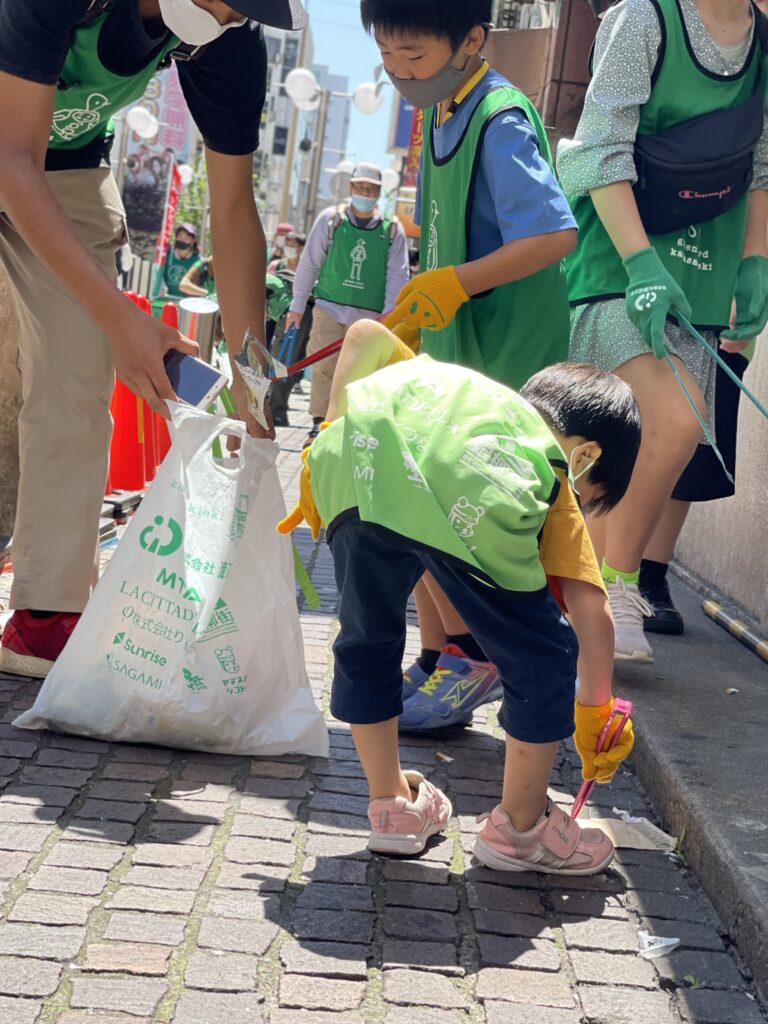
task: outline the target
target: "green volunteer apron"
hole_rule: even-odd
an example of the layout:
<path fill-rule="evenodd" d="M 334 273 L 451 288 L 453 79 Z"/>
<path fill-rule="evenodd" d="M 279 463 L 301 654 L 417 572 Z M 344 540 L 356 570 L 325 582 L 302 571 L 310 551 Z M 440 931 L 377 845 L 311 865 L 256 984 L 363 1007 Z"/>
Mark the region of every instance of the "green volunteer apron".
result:
<path fill-rule="evenodd" d="M 175 251 L 170 248 L 163 269 L 163 277 L 169 296 L 173 298 L 179 298 L 183 297 L 179 286 L 187 271 L 197 263 L 199 258 L 196 253 L 186 257 L 180 258 L 175 255 Z"/>
<path fill-rule="evenodd" d="M 719 76 L 703 69 L 693 57 L 682 17 L 675 0 L 658 0 L 657 8 L 661 13 L 666 41 L 659 72 L 648 101 L 641 107 L 638 135 L 655 135 L 696 116 L 741 105 L 752 95 L 761 73 L 762 54 L 756 38 L 742 72 L 732 76 Z M 692 307 L 691 322 L 700 329 L 722 329 L 728 326 L 736 276 L 741 259 L 748 199 L 746 194 L 740 202 L 721 216 L 707 222 L 669 233 L 649 236 L 649 240 L 667 269 L 681 287 Z M 620 258 L 597 214 L 591 196 L 579 196 L 570 200 L 579 228 L 578 248 L 566 261 L 570 303 L 577 305 L 625 296 L 628 279 Z"/>
<path fill-rule="evenodd" d="M 390 241 L 390 218 L 385 218 L 373 228 L 361 228 L 353 225 L 346 210 L 341 221 L 335 229 L 315 290 L 315 297 L 341 305 L 379 312 L 383 312 L 386 296 L 387 265 Z"/>
<path fill-rule="evenodd" d="M 78 149 L 107 134 L 111 116 L 142 97 L 149 82 L 166 56 L 178 45 L 178 39 L 172 36 L 150 60 L 146 66 L 135 73 L 123 75 L 110 70 L 103 64 L 99 55 L 99 39 L 101 30 L 110 15 L 108 11 L 84 27 L 75 29 L 56 90 L 53 121 L 48 146 L 53 149 Z"/>
<path fill-rule="evenodd" d="M 567 470 L 566 458 L 538 413 L 515 392 L 475 372 L 421 355 L 378 372 L 347 387 L 348 413 L 319 434 L 308 453 L 312 494 L 322 521 L 331 527 L 343 512 L 356 508 L 362 521 L 379 525 L 435 551 L 460 560 L 481 576 L 506 589 L 524 592 L 539 591 L 547 585 L 538 552 L 538 536 L 558 488 L 553 464 Z"/>
<path fill-rule="evenodd" d="M 439 331 L 421 331 L 421 349 L 437 359 L 468 366 L 512 388 L 521 387 L 537 370 L 567 358 L 569 330 L 567 294 L 563 267 L 559 263 L 530 276 L 473 297 L 462 306 L 451 324 Z M 434 152 L 434 108 L 425 112 L 424 123 L 431 125 L 423 152 L 421 176 L 421 271 L 467 262 L 470 221 L 468 214 L 481 155 L 485 132 L 492 118 L 505 110 L 521 110 L 536 131 L 541 155 L 552 166 L 548 142 L 538 114 L 525 95 L 511 86 L 498 86 L 478 103 L 467 129 L 456 149 L 448 157 L 438 160 Z"/>

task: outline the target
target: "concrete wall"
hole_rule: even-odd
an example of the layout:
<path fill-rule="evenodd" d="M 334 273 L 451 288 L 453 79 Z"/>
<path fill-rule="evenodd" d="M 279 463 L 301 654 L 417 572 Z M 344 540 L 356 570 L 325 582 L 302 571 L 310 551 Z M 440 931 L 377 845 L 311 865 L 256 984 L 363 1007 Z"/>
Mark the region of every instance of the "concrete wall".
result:
<path fill-rule="evenodd" d="M 0 263 L 0 535 L 11 535 L 15 512 L 18 471 L 17 422 L 20 405 L 20 378 L 16 367 L 18 334 L 17 320 L 5 271 Z"/>
<path fill-rule="evenodd" d="M 740 407 L 736 475 L 737 491 L 734 497 L 693 507 L 678 545 L 677 560 L 748 610 L 759 621 L 763 635 L 768 634 L 768 518 L 766 505 L 768 460 L 768 423 L 743 395 Z M 745 376 L 745 384 L 768 407 L 768 331 L 758 343 L 756 354 Z"/>

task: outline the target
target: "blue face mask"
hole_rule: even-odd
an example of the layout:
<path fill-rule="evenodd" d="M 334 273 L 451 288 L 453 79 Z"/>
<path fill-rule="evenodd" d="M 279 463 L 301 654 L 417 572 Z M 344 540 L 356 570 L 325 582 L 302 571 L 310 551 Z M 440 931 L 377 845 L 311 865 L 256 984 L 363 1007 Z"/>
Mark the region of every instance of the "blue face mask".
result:
<path fill-rule="evenodd" d="M 362 213 L 368 213 L 374 210 L 378 202 L 378 198 L 353 194 L 351 197 L 351 203 L 354 209 L 355 209 Z"/>

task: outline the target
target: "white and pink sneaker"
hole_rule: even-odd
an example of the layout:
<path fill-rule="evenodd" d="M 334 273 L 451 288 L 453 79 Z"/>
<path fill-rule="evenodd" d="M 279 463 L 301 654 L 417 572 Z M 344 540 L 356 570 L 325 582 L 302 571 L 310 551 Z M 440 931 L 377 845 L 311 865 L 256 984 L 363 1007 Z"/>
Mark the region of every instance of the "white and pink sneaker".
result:
<path fill-rule="evenodd" d="M 420 772 L 405 770 L 404 774 L 412 791 L 417 794 L 413 802 L 401 797 L 371 800 L 368 812 L 372 830 L 368 843 L 368 849 L 374 852 L 404 855 L 413 855 L 422 851 L 430 837 L 444 830 L 452 814 L 452 803 L 442 792 L 425 779 Z"/>
<path fill-rule="evenodd" d="M 478 820 L 485 820 L 485 826 L 476 839 L 474 850 L 475 857 L 488 868 L 506 871 L 530 871 L 548 874 L 571 875 L 589 875 L 599 873 L 611 862 L 614 854 L 613 842 L 598 828 L 583 828 L 549 800 L 548 809 L 530 831 L 519 832 L 514 829 L 508 815 L 498 806 Z"/>

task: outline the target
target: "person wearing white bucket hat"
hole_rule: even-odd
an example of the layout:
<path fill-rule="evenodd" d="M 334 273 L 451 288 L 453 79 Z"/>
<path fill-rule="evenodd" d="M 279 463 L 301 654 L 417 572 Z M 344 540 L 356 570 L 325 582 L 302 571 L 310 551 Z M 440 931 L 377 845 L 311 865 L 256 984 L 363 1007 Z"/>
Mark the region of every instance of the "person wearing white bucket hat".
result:
<path fill-rule="evenodd" d="M 110 399 L 115 374 L 155 411 L 167 415 L 165 400 L 175 396 L 164 370 L 163 354 L 172 348 L 194 353 L 197 347 L 170 327 L 141 313 L 116 287 L 114 253 L 126 240 L 124 211 L 110 166 L 111 116 L 139 102 L 154 74 L 175 60 L 184 96 L 205 144 L 219 298 L 231 355 L 238 351 L 247 328 L 264 331 L 264 295 L 251 285 L 265 274 L 265 239 L 253 196 L 252 171 L 266 88 L 267 57 L 260 23 L 294 31 L 306 25 L 306 11 L 296 0 L 61 0 L 0 0 L 0 260 L 10 279 L 20 323 L 19 360 L 24 401 L 19 419 L 20 481 L 13 539 L 14 583 L 10 602 L 15 611 L 4 631 L 0 651 L 0 671 L 44 677 L 63 648 L 90 595 L 111 428 Z M 235 404 L 254 435 L 271 434 L 247 416 L 247 398 L 239 380 L 234 389 Z"/>

